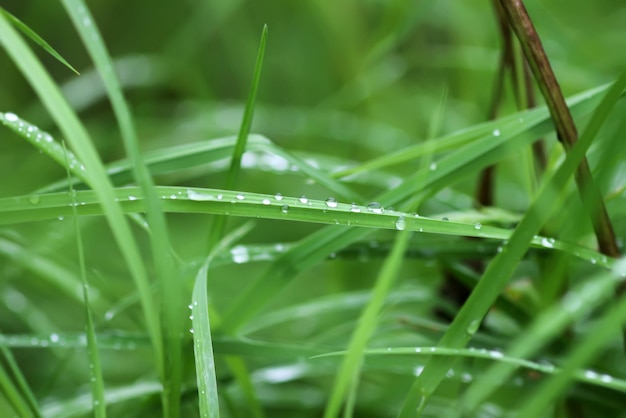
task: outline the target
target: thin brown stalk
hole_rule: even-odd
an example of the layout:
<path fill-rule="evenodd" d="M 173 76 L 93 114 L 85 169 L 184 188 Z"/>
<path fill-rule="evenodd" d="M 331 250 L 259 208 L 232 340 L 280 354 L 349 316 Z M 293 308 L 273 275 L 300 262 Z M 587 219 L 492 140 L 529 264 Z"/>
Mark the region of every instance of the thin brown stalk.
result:
<path fill-rule="evenodd" d="M 565 101 L 560 88 L 533 24 L 521 0 L 500 0 L 512 27 L 521 43 L 522 48 L 547 104 L 554 122 L 559 140 L 563 145 L 566 151 L 570 151 L 578 139 L 578 134 L 573 120 Z M 619 257 L 619 252 L 613 228 L 607 213 L 602 197 L 593 181 L 586 157 L 579 165 L 576 175 L 576 181 L 584 204 L 589 209 L 600 250 L 603 254 L 614 257 Z"/>

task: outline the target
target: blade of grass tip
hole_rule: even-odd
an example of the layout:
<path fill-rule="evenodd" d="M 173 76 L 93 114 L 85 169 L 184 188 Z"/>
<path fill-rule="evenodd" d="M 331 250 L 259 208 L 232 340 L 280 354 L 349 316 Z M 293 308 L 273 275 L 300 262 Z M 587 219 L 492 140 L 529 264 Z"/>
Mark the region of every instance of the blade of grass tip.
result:
<path fill-rule="evenodd" d="M 73 218 L 74 224 L 78 258 L 80 270 L 80 274 L 83 290 L 83 301 L 85 310 L 87 343 L 87 352 L 88 352 L 93 411 L 96 418 L 106 418 L 106 405 L 104 395 L 104 385 L 93 318 L 90 306 L 89 297 L 89 287 L 87 277 L 84 253 L 84 249 L 77 210 L 76 208 L 78 204 L 75 198 L 75 193 L 71 181 L 69 183 L 69 192 L 72 199 Z M 66 171 L 68 180 L 72 177 L 69 168 L 69 161 L 66 159 Z M 64 149 L 66 145 L 63 143 Z"/>
<path fill-rule="evenodd" d="M 81 74 L 51 46 L 33 30 L 16 17 L 0 6 L 0 13 L 17 28 L 23 33 L 56 59 L 72 71 L 77 75 Z"/>
<path fill-rule="evenodd" d="M 123 94 L 119 81 L 115 73 L 112 61 L 100 34 L 94 19 L 83 0 L 63 0 L 63 4 L 98 70 L 101 76 L 112 105 L 121 133 L 126 151 L 132 164 L 134 176 L 144 195 L 146 213 L 151 233 L 149 234 L 154 262 L 161 289 L 161 300 L 162 334 L 165 353 L 161 359 L 164 372 L 163 380 L 164 388 L 163 400 L 167 415 L 177 417 L 180 412 L 180 399 L 182 372 L 181 358 L 182 354 L 182 341 L 180 337 L 183 331 L 183 305 L 182 290 L 171 252 L 170 241 L 165 218 L 151 175 L 141 156 L 137 137 L 131 113 Z"/>
<path fill-rule="evenodd" d="M 263 26 L 260 43 L 255 65 L 252 85 L 246 103 L 240 128 L 231 159 L 231 164 L 226 178 L 225 189 L 230 190 L 236 186 L 241 168 L 241 159 L 245 150 L 253 119 L 257 93 L 260 80 L 266 45 L 268 30 L 267 25 Z M 244 361 L 240 358 L 230 356 L 226 358 L 226 363 L 233 373 L 246 398 L 249 407 L 255 417 L 262 417 L 263 413 L 254 390 L 249 373 Z M 209 233 L 209 251 L 220 240 L 224 233 L 228 217 L 222 215 L 214 217 Z"/>
<path fill-rule="evenodd" d="M 85 128 L 62 95 L 58 87 L 17 32 L 9 25 L 3 15 L 0 15 L 0 37 L 4 48 L 38 95 L 78 157 L 85 165 L 81 167 L 97 197 L 100 205 L 140 294 L 143 313 L 154 350 L 158 372 L 163 375 L 162 363 L 163 354 L 161 334 L 158 322 L 159 315 L 154 305 L 147 275 L 135 240 L 119 204 L 115 201 L 115 193 L 96 150 Z"/>
<path fill-rule="evenodd" d="M 599 128 L 599 124 L 590 122 L 590 127 L 571 150 L 563 163 L 541 188 L 535 199 L 513 233 L 508 243 L 487 268 L 483 276 L 439 343 L 439 347 L 454 348 L 462 348 L 472 337 L 470 330 L 476 329 L 499 294 L 528 248 L 531 241 L 555 209 L 560 206 L 555 203 L 563 198 L 565 186 L 579 165 Z M 453 363 L 455 358 L 432 358 L 425 366 L 421 374 L 413 385 L 402 407 L 400 418 L 414 417 L 417 410 L 419 415 Z M 603 101 L 615 102 L 624 88 L 620 83 L 615 83 L 605 96 Z M 591 119 L 606 117 L 606 112 L 600 113 L 597 108 Z"/>
<path fill-rule="evenodd" d="M 324 415 L 325 418 L 337 417 L 351 385 L 356 386 L 364 351 L 368 341 L 376 327 L 377 319 L 384 304 L 387 295 L 396 277 L 410 238 L 410 231 L 400 231 L 397 237 L 390 255 L 385 261 L 372 292 L 371 299 L 363 311 L 358 321 L 358 325 L 351 338 L 347 352 L 342 362 L 334 382 Z"/>
<path fill-rule="evenodd" d="M 263 26 L 260 43 L 255 65 L 252 85 L 249 93 L 235 146 L 233 150 L 230 167 L 226 178 L 225 189 L 230 190 L 236 186 L 241 166 L 241 159 L 246 147 L 248 137 L 252 124 L 257 93 L 260 80 L 266 45 L 268 30 L 267 25 Z M 223 216 L 216 216 L 209 231 L 209 249 L 219 241 L 224 232 L 226 224 L 227 218 Z"/>
<path fill-rule="evenodd" d="M 526 398 L 524 403 L 520 403 L 520 408 L 517 416 L 521 418 L 531 418 L 539 416 L 549 403 L 558 397 L 565 389 L 579 369 L 602 352 L 602 348 L 609 340 L 615 336 L 616 331 L 620 329 L 626 318 L 626 298 L 621 298 L 618 303 L 613 306 L 594 324 L 593 329 L 582 342 L 573 348 L 562 367 L 561 373 L 557 374 L 541 384 Z M 614 277 L 622 281 L 626 275 L 626 259 L 621 259 L 616 265 L 614 271 Z M 583 372 L 586 377 L 599 377 L 596 372 L 589 370 Z M 600 378 L 604 381 L 613 379 L 607 375 Z"/>
<path fill-rule="evenodd" d="M 222 239 L 211 252 L 196 276 L 190 307 L 191 311 L 194 351 L 199 398 L 200 416 L 204 418 L 219 418 L 219 400 L 215 370 L 215 366 L 209 314 L 209 302 L 207 292 L 207 281 L 210 265 L 216 254 L 222 251 L 251 230 L 253 223 L 247 223 Z"/>

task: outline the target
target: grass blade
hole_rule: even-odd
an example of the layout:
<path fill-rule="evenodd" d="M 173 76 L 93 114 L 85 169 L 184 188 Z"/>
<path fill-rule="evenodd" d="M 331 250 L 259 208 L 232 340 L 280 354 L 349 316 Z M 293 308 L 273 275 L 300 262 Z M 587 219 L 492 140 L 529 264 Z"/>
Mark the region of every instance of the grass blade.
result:
<path fill-rule="evenodd" d="M 104 385 L 94 323 L 90 305 L 89 292 L 89 287 L 87 277 L 83 244 L 78 215 L 76 208 L 77 204 L 74 191 L 70 181 L 69 185 L 70 189 L 69 192 L 72 199 L 73 216 L 77 248 L 77 254 L 79 263 L 81 280 L 83 287 L 83 303 L 85 312 L 86 324 L 87 348 L 89 361 L 90 379 L 92 394 L 92 402 L 95 418 L 106 418 L 106 403 L 104 397 Z M 69 168 L 67 168 L 67 176 L 70 177 L 70 173 Z M 66 166 L 69 167 L 69 161 L 66 161 Z"/>
<path fill-rule="evenodd" d="M 331 391 L 331 395 L 324 414 L 324 418 L 330 418 L 338 416 L 342 404 L 350 387 L 357 387 L 359 371 L 364 351 L 368 342 L 376 327 L 378 317 L 393 283 L 398 273 L 410 236 L 409 231 L 401 231 L 397 237 L 392 251 L 383 266 L 371 294 L 371 299 L 363 311 L 359 319 L 357 328 L 352 335 L 346 354 L 338 371 Z M 345 416 L 352 416 L 352 412 L 348 411 Z"/>
<path fill-rule="evenodd" d="M 0 6 L 0 13 L 17 28 L 24 34 L 41 47 L 52 56 L 72 71 L 77 75 L 81 74 L 68 62 L 51 46 L 35 32 L 29 27 L 16 17 Z"/>
<path fill-rule="evenodd" d="M 45 106 L 59 126 L 63 134 L 84 166 L 79 167 L 88 180 L 88 184 L 92 187 L 110 226 L 114 236 L 141 296 L 142 307 L 146 324 L 154 344 L 154 349 L 157 360 L 157 368 L 161 369 L 163 353 L 160 330 L 158 323 L 158 313 L 153 303 L 148 278 L 132 233 L 120 207 L 115 200 L 114 192 L 100 159 L 87 132 L 61 94 L 57 86 L 25 43 L 0 14 L 0 34 L 4 48 L 39 96 Z"/>
<path fill-rule="evenodd" d="M 226 178 L 225 189 L 230 190 L 236 186 L 241 166 L 241 159 L 245 150 L 253 119 L 254 110 L 264 57 L 268 32 L 267 25 L 263 26 L 259 48 L 255 65 L 252 85 L 249 94 L 244 111 L 244 113 L 231 159 L 231 164 Z M 220 216 L 214 218 L 212 227 L 209 232 L 209 250 L 221 239 L 225 229 L 227 218 Z"/>
<path fill-rule="evenodd" d="M 251 229 L 252 225 L 248 223 L 239 228 L 221 240 L 206 260 L 196 276 L 191 303 L 189 306 L 191 310 L 193 331 L 194 351 L 201 418 L 216 418 L 220 417 L 217 384 L 215 373 L 215 364 L 213 354 L 213 347 L 209 314 L 209 302 L 207 292 L 207 280 L 212 260 L 216 254 L 222 251 L 244 235 Z"/>
<path fill-rule="evenodd" d="M 83 0 L 64 0 L 63 3 L 101 76 L 118 122 L 125 148 L 130 160 L 135 178 L 145 196 L 145 204 L 148 222 L 151 230 L 151 246 L 157 274 L 159 278 L 161 293 L 162 334 L 164 338 L 164 356 L 157 360 L 162 362 L 160 369 L 166 373 L 163 375 L 164 393 L 163 403 L 166 410 L 166 416 L 175 417 L 179 416 L 182 368 L 181 361 L 182 342 L 180 338 L 183 329 L 182 318 L 180 314 L 183 305 L 182 292 L 170 249 L 170 241 L 165 218 L 149 172 L 142 159 L 132 116 L 113 68 L 113 64 L 99 33 L 94 19 Z"/>

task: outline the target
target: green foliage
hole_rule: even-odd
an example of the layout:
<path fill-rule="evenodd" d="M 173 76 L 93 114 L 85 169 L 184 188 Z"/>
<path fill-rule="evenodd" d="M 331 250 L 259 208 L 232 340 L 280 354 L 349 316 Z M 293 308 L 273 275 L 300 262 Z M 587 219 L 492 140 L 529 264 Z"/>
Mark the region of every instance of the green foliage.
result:
<path fill-rule="evenodd" d="M 519 111 L 507 85 L 500 118 L 485 121 L 499 52 L 495 18 L 485 2 L 268 2 L 222 1 L 154 5 L 144 0 L 88 5 L 82 0 L 0 8 L 0 43 L 9 58 L 1 65 L 0 128 L 2 135 L 0 209 L 0 416 L 328 417 L 455 416 L 595 417 L 623 415 L 626 374 L 621 328 L 626 318 L 626 301 L 614 293 L 626 275 L 625 261 L 599 254 L 591 222 L 573 179 L 577 162 L 586 154 L 619 238 L 626 236 L 625 149 L 619 141 L 624 131 L 625 62 L 619 53 L 624 7 L 618 0 L 600 5 L 580 0 L 564 5 L 527 2 L 582 137 L 566 157 L 545 107 Z M 475 196 L 482 170 L 495 164 L 494 207 L 477 207 Z M 453 276 L 473 293 L 461 303 L 440 289 Z M 530 149 L 542 137 L 547 149 L 548 167 L 534 171 Z M 573 29 L 583 26 L 599 36 L 578 37 Z M 44 48 L 30 48 L 23 35 Z"/>

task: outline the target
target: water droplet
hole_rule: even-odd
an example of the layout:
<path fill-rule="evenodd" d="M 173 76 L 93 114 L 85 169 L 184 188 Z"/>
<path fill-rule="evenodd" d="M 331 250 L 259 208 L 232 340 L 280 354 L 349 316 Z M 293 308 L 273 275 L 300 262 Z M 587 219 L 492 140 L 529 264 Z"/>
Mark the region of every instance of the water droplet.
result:
<path fill-rule="evenodd" d="M 402 231 L 400 230 L 404 230 L 406 227 L 406 222 L 404 216 L 401 216 L 396 220 L 395 225 L 396 229 Z"/>
<path fill-rule="evenodd" d="M 60 221 L 63 221 L 64 220 L 64 216 L 59 216 L 56 218 Z"/>
<path fill-rule="evenodd" d="M 194 190 L 189 189 L 188 191 L 187 189 L 187 198 L 190 200 L 200 201 L 205 200 L 213 200 L 213 195 L 212 195 L 205 193 L 199 193 Z M 130 199 L 130 195 L 128 198 Z"/>
<path fill-rule="evenodd" d="M 278 193 L 276 193 L 274 197 L 277 201 L 281 201 L 283 198 L 282 194 Z"/>
<path fill-rule="evenodd" d="M 499 359 L 504 357 L 504 355 L 502 352 L 494 350 L 490 350 L 488 353 L 490 357 L 495 359 Z"/>
<path fill-rule="evenodd" d="M 361 210 L 358 205 L 355 204 L 357 203 L 352 203 L 350 211 L 354 213 L 360 213 L 361 211 Z"/>
<path fill-rule="evenodd" d="M 376 213 L 383 213 L 384 209 L 382 205 L 378 202 L 370 202 L 367 207 L 369 211 Z"/>
<path fill-rule="evenodd" d="M 28 200 L 31 204 L 36 205 L 40 203 L 40 196 L 36 195 L 33 195 L 28 197 Z"/>
<path fill-rule="evenodd" d="M 603 374 L 600 376 L 600 380 L 605 383 L 611 383 L 613 381 L 613 377 L 609 375 L 605 374 Z"/>
<path fill-rule="evenodd" d="M 549 248 L 553 248 L 554 246 L 554 239 L 550 238 L 542 238 L 541 243 L 544 247 Z"/>
<path fill-rule="evenodd" d="M 422 350 L 421 347 L 416 347 L 415 350 L 416 353 L 421 353 Z"/>
<path fill-rule="evenodd" d="M 289 206 L 287 205 L 283 205 L 281 208 L 281 212 L 283 213 L 287 213 L 289 209 Z"/>
<path fill-rule="evenodd" d="M 481 320 L 479 319 L 473 319 L 469 324 L 466 330 L 467 334 L 472 335 L 474 335 L 478 330 L 480 326 L 481 322 Z"/>
<path fill-rule="evenodd" d="M 478 224 L 477 222 L 474 226 L 474 229 L 479 230 L 482 228 L 482 224 L 478 222 Z"/>
<path fill-rule="evenodd" d="M 501 133 L 499 129 L 495 129 L 494 131 L 493 129 L 493 136 L 496 136 L 497 137 L 501 135 Z"/>
<path fill-rule="evenodd" d="M 194 333 L 194 329 L 192 328 L 188 331 L 193 334 Z"/>
<path fill-rule="evenodd" d="M 325 202 L 326 206 L 327 206 L 330 208 L 335 208 L 339 205 L 338 204 L 335 198 L 331 197 L 329 197 Z"/>
<path fill-rule="evenodd" d="M 244 200 L 245 198 L 246 197 L 242 194 L 237 194 L 236 197 L 237 200 Z"/>
<path fill-rule="evenodd" d="M 9 112 L 8 112 L 4 114 L 5 119 L 10 122 L 14 122 L 18 120 L 19 119 L 17 115 L 13 113 Z"/>
<path fill-rule="evenodd" d="M 437 168 L 437 163 L 435 162 L 431 162 L 429 166 L 429 168 L 431 171 L 435 171 Z"/>
<path fill-rule="evenodd" d="M 128 198 L 129 201 L 132 201 L 137 200 L 137 197 L 133 195 L 129 195 Z"/>
<path fill-rule="evenodd" d="M 303 204 L 307 204 L 308 202 L 308 198 L 307 200 L 306 196 L 302 195 L 299 199 L 299 201 Z"/>
<path fill-rule="evenodd" d="M 54 333 L 50 335 L 50 342 L 55 343 L 57 343 L 59 340 L 59 335 L 55 333 Z"/>
<path fill-rule="evenodd" d="M 498 246 L 497 248 L 497 252 L 500 253 L 503 251 L 503 247 L 502 246 Z"/>
<path fill-rule="evenodd" d="M 247 247 L 239 245 L 240 246 L 233 247 L 230 252 L 234 262 L 238 264 L 246 263 L 250 260 L 250 256 Z"/>
<path fill-rule="evenodd" d="M 442 220 L 445 221 L 449 221 L 448 217 L 443 217 Z"/>
<path fill-rule="evenodd" d="M 271 203 L 269 199 L 263 199 L 262 202 L 262 204 L 266 205 L 270 205 Z"/>

